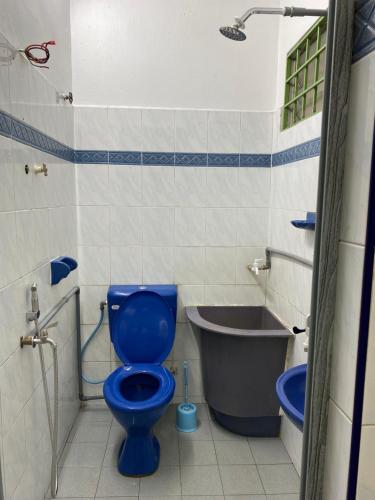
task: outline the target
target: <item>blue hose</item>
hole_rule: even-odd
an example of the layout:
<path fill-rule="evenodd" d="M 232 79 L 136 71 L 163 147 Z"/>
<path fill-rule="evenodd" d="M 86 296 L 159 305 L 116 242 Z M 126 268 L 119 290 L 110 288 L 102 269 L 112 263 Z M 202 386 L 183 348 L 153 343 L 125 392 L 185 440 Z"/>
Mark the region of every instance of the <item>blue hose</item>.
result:
<path fill-rule="evenodd" d="M 104 318 L 104 305 L 103 308 L 101 303 L 100 312 L 100 317 L 98 322 L 96 326 L 93 331 L 87 339 L 86 339 L 81 348 L 81 361 L 83 361 L 84 354 L 88 346 L 92 340 L 96 335 L 100 329 Z M 82 373 L 82 379 L 87 383 L 96 385 L 97 384 L 101 384 L 105 382 L 106 378 L 97 380 L 91 379 L 83 374 L 83 371 Z"/>

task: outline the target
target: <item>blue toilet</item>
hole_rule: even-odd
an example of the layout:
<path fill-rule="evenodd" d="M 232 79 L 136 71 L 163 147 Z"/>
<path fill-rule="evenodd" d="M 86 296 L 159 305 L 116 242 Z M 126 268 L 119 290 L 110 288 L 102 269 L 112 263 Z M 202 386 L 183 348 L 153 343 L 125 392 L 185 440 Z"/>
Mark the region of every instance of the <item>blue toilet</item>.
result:
<path fill-rule="evenodd" d="M 124 364 L 109 375 L 104 385 L 104 398 L 114 416 L 127 432 L 127 436 L 121 446 L 118 459 L 118 469 L 121 474 L 132 476 L 140 476 L 152 474 L 158 467 L 160 455 L 159 443 L 153 432 L 153 426 L 165 412 L 173 396 L 175 388 L 175 380 L 170 371 L 162 366 L 162 362 L 166 359 L 173 346 L 176 325 L 177 289 L 175 285 L 152 285 L 148 286 L 128 285 L 109 286 L 107 295 L 110 333 L 112 342 L 117 355 Z"/>

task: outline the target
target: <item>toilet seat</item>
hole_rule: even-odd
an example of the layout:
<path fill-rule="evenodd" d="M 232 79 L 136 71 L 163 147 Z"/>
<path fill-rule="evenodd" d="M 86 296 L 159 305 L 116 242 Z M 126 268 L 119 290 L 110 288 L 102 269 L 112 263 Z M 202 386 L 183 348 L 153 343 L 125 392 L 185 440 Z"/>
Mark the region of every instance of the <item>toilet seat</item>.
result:
<path fill-rule="evenodd" d="M 106 401 L 114 410 L 125 412 L 140 412 L 149 410 L 165 404 L 172 398 L 175 388 L 175 381 L 173 376 L 169 370 L 158 364 L 148 364 L 138 363 L 140 364 L 125 365 L 118 368 L 110 374 L 105 383 L 103 390 Z M 127 399 L 123 393 L 122 384 L 128 379 L 137 375 L 147 375 L 155 378 L 159 385 L 154 394 L 149 398 L 139 401 Z"/>

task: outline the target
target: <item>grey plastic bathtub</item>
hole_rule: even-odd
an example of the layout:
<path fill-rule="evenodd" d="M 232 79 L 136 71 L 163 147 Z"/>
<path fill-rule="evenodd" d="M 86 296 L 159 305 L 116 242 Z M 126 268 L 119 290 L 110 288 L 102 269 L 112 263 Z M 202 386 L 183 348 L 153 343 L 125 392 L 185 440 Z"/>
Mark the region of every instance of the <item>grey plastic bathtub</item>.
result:
<path fill-rule="evenodd" d="M 293 335 L 266 307 L 240 306 L 199 306 L 185 308 L 188 318 L 199 337 L 204 393 L 206 399 L 218 422 L 233 432 L 253 436 L 278 436 L 280 427 L 279 405 L 275 389 L 276 380 L 284 370 L 288 340 Z"/>

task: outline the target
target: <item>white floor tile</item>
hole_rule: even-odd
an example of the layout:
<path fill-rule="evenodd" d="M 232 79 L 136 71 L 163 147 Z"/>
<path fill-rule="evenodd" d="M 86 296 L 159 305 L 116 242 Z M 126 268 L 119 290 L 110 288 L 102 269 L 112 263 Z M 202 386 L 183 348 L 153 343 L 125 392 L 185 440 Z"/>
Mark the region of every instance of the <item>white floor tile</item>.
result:
<path fill-rule="evenodd" d="M 148 496 L 157 495 L 159 496 L 180 495 L 181 493 L 180 471 L 179 467 L 160 467 L 153 475 L 146 477 L 142 477 L 140 481 L 140 496 Z"/>
<path fill-rule="evenodd" d="M 293 465 L 285 464 L 281 464 L 277 465 L 259 465 L 258 468 L 264 488 L 267 494 L 295 493 L 299 492 L 300 479 Z"/>
<path fill-rule="evenodd" d="M 249 442 L 252 453 L 256 463 L 264 465 L 282 464 L 291 463 L 291 460 L 282 442 L 279 438 L 249 438 Z"/>
<path fill-rule="evenodd" d="M 236 495 L 259 494 L 264 493 L 262 485 L 256 466 L 252 465 L 220 465 L 220 473 L 223 485 L 224 493 L 226 495 Z"/>
<path fill-rule="evenodd" d="M 81 422 L 83 423 L 77 422 L 70 436 L 69 440 L 74 443 L 106 443 L 108 439 L 110 429 L 110 425 L 105 422 Z"/>
<path fill-rule="evenodd" d="M 224 500 L 224 496 L 220 495 L 210 496 L 212 495 L 204 496 L 195 496 L 197 495 L 191 496 L 185 496 L 185 495 L 181 497 L 182 499 L 183 500 Z"/>
<path fill-rule="evenodd" d="M 140 495 L 139 498 L 139 500 L 166 500 L 167 497 L 167 500 L 181 500 L 182 497 L 179 495 L 174 495 L 166 497 L 167 496 L 144 496 Z"/>
<path fill-rule="evenodd" d="M 138 496 L 139 492 L 139 478 L 126 477 L 120 474 L 117 468 L 109 467 L 103 467 L 100 476 L 97 492 L 97 497 L 128 496 Z"/>
<path fill-rule="evenodd" d="M 299 479 L 292 465 L 283 461 L 290 460 L 280 440 L 276 439 L 248 439 L 229 432 L 215 422 L 210 422 L 207 404 L 198 405 L 200 425 L 196 433 L 186 434 L 177 432 L 175 426 L 175 405 L 171 405 L 167 413 L 156 427 L 155 431 L 161 446 L 161 465 L 154 475 L 142 478 L 134 478 L 122 476 L 117 469 L 118 452 L 125 435 L 124 429 L 114 420 L 106 408 L 84 409 L 80 414 L 62 456 L 61 463 L 63 467 L 60 475 L 59 498 L 68 498 L 72 500 L 110 500 L 114 498 L 121 500 L 184 500 L 298 500 Z M 253 465 L 255 457 L 268 497 L 264 492 L 257 468 Z"/>
<path fill-rule="evenodd" d="M 226 495 L 225 498 L 225 500 L 267 500 L 267 499 L 266 495 Z"/>
<path fill-rule="evenodd" d="M 214 443 L 211 441 L 183 440 L 181 440 L 180 445 L 180 461 L 181 465 L 217 465 L 217 462 L 215 450 Z"/>
<path fill-rule="evenodd" d="M 217 457 L 218 463 L 224 465 L 239 465 L 254 464 L 254 460 L 250 450 L 249 444 L 245 441 L 215 441 L 215 446 Z"/>
<path fill-rule="evenodd" d="M 183 495 L 221 495 L 223 494 L 219 471 L 217 466 L 211 465 L 213 466 L 185 466 L 181 467 L 181 475 L 182 491 Z"/>
<path fill-rule="evenodd" d="M 78 422 L 105 422 L 109 424 L 112 424 L 113 417 L 109 409 L 105 408 L 101 406 L 95 406 L 92 408 L 85 408 L 81 409 L 79 415 L 77 419 Z"/>
<path fill-rule="evenodd" d="M 100 468 L 69 467 L 64 467 L 61 471 L 59 477 L 58 498 L 71 498 L 75 496 L 80 497 L 94 497 L 99 479 Z"/>
<path fill-rule="evenodd" d="M 95 497 L 95 500 L 132 500 L 138 500 L 138 496 L 130 496 L 132 497 L 126 496 L 127 497 L 121 496 L 122 497 L 115 496 L 117 497 Z M 81 500 L 83 499 L 78 499 Z"/>
<path fill-rule="evenodd" d="M 125 429 L 116 423 L 113 423 L 110 429 L 108 441 L 108 443 L 112 443 L 114 444 L 118 443 L 122 443 L 125 438 L 126 434 L 126 433 Z"/>
<path fill-rule="evenodd" d="M 170 438 L 158 438 L 160 446 L 160 467 L 167 466 L 179 466 L 180 462 L 179 461 L 179 454 L 178 441 L 177 436 L 173 436 Z"/>
<path fill-rule="evenodd" d="M 120 449 L 122 442 L 118 441 L 120 442 L 114 443 L 108 443 L 105 453 L 103 465 L 105 467 L 117 467 L 118 457 Z"/>
<path fill-rule="evenodd" d="M 60 463 L 60 467 L 101 467 L 105 453 L 106 447 L 106 443 L 68 443 L 65 448 Z"/>
<path fill-rule="evenodd" d="M 279 495 L 269 495 L 267 496 L 267 500 L 299 500 L 300 498 L 299 494 L 281 494 Z"/>

